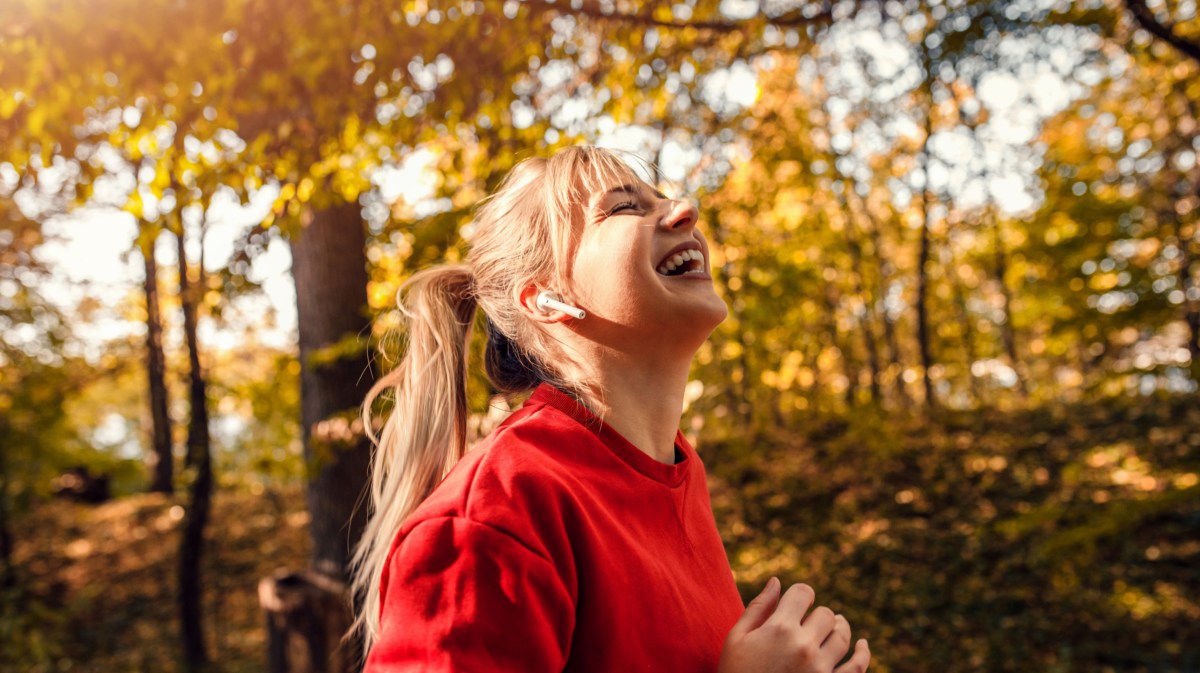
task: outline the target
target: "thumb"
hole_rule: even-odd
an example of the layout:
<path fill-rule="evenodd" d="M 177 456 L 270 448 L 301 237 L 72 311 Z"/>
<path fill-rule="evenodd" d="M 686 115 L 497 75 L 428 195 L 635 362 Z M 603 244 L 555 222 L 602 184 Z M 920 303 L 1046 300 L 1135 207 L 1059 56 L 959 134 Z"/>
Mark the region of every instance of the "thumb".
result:
<path fill-rule="evenodd" d="M 743 635 L 761 626 L 774 611 L 777 605 L 780 594 L 780 581 L 773 576 L 768 582 L 760 594 L 750 601 L 742 615 L 731 630 L 731 634 Z"/>

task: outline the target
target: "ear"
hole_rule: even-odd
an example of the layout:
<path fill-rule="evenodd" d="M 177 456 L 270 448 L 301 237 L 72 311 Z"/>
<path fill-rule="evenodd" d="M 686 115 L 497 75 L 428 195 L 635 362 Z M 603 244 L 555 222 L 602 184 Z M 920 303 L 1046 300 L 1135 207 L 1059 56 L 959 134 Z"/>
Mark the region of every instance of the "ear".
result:
<path fill-rule="evenodd" d="M 544 289 L 531 284 L 526 286 L 520 291 L 518 299 L 521 308 L 526 317 L 538 323 L 544 324 L 561 323 L 572 318 L 562 311 L 552 310 L 545 313 L 537 306 L 537 296 Z"/>

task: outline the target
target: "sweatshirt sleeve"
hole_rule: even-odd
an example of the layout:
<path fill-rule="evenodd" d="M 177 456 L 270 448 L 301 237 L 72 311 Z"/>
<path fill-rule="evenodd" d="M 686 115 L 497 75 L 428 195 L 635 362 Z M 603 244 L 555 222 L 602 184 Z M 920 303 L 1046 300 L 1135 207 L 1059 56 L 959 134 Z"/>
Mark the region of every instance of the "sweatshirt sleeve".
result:
<path fill-rule="evenodd" d="M 365 673 L 412 671 L 445 673 L 474 671 L 545 673 L 562 671 L 568 656 L 574 624 L 574 601 L 557 567 L 512 536 L 492 526 L 456 517 L 444 517 L 421 522 L 404 537 L 390 558 L 382 585 L 381 636 L 370 651 Z"/>

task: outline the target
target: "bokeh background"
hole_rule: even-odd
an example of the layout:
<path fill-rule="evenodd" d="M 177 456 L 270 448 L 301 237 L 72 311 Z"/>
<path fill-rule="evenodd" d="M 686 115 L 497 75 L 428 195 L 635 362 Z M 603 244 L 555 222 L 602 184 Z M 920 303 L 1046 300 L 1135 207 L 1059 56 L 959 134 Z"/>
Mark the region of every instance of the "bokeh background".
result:
<path fill-rule="evenodd" d="M 714 509 L 739 585 L 752 596 L 770 576 L 809 583 L 872 643 L 875 671 L 1200 671 L 1200 226 L 1200 26 L 1194 0 L 681 0 L 677 3 L 630 0 L 3 0 L 0 10 L 0 666 L 6 671 L 257 671 L 266 665 L 266 633 L 255 585 L 281 567 L 343 576 L 368 451 L 352 408 L 404 343 L 393 310 L 397 287 L 418 268 L 464 256 L 473 207 L 518 160 L 584 141 L 632 151 L 658 163 L 664 189 L 698 200 L 718 286 L 731 314 L 696 358 L 682 423 L 708 464 Z M 471 381 L 472 432 L 485 433 L 509 407 L 477 375 Z"/>

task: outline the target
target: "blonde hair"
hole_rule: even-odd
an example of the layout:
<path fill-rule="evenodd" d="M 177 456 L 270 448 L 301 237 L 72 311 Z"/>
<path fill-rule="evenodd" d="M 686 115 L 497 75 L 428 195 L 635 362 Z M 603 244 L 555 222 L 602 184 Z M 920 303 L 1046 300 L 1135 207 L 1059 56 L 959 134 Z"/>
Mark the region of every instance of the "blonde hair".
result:
<path fill-rule="evenodd" d="M 380 636 L 380 582 L 392 542 L 402 524 L 464 455 L 466 446 L 468 344 L 477 306 L 483 310 L 489 327 L 484 369 L 494 388 L 509 395 L 528 391 L 545 381 L 581 397 L 601 394 L 572 374 L 581 370 L 554 365 L 572 361 L 572 353 L 521 312 L 518 293 L 529 285 L 569 290 L 572 261 L 589 195 L 606 186 L 641 179 L 635 166 L 654 174 L 651 164 L 617 151 L 579 145 L 561 150 L 549 158 L 529 158 L 518 163 L 476 210 L 470 251 L 465 264 L 439 266 L 415 273 L 401 288 L 398 306 L 407 328 L 407 351 L 396 368 L 381 378 L 368 393 L 362 408 L 364 424 L 375 447 L 370 484 L 371 512 L 354 554 L 352 587 L 360 605 L 354 628 L 361 629 L 365 652 Z M 377 437 L 371 430 L 374 402 L 388 392 L 393 406 Z"/>

